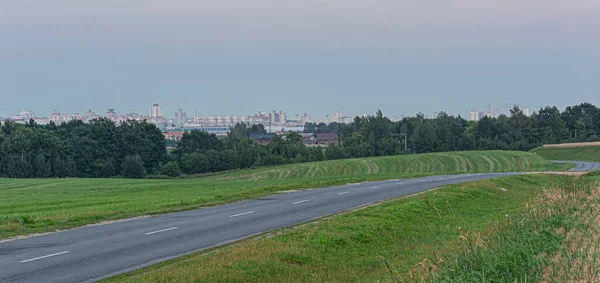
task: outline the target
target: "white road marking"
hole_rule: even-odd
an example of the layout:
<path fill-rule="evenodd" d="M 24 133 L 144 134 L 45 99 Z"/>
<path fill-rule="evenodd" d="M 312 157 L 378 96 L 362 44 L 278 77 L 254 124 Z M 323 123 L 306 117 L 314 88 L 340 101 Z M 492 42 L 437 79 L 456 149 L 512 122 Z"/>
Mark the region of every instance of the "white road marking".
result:
<path fill-rule="evenodd" d="M 349 193 L 347 190 L 346 192 L 341 192 L 337 194 L 339 195 L 348 194 Z"/>
<path fill-rule="evenodd" d="M 246 215 L 251 214 L 255 212 L 256 211 L 250 211 L 248 212 L 241 213 L 239 214 L 231 215 L 229 216 L 230 218 Z"/>
<path fill-rule="evenodd" d="M 171 227 L 173 228 L 169 228 L 161 230 L 145 233 L 144 235 L 150 235 L 163 232 L 174 230 L 179 228 L 177 227 Z"/>
<path fill-rule="evenodd" d="M 422 180 L 424 179 L 420 180 L 420 182 L 425 182 L 429 180 Z"/>
<path fill-rule="evenodd" d="M 371 189 L 376 189 L 380 187 L 381 186 L 375 186 L 371 187 Z"/>
<path fill-rule="evenodd" d="M 405 183 L 403 182 L 394 183 L 397 185 L 401 185 Z"/>
<path fill-rule="evenodd" d="M 303 201 L 299 201 L 292 203 L 293 205 L 300 204 L 305 202 L 309 202 L 311 200 L 301 200 Z"/>
<path fill-rule="evenodd" d="M 26 260 L 20 261 L 20 263 L 24 263 L 33 261 L 41 259 L 47 258 L 64 254 L 69 253 L 69 251 L 66 251 L 62 252 L 49 255 L 39 257 Z"/>

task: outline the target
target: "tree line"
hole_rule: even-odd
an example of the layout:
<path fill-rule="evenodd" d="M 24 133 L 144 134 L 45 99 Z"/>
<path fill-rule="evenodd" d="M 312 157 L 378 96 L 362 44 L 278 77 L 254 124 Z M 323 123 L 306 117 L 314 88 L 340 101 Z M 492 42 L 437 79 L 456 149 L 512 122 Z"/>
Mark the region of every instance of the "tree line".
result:
<path fill-rule="evenodd" d="M 260 145 L 248 137 L 252 134 L 266 134 L 264 125 L 249 125 L 242 123 L 235 125 L 224 139 L 201 131 L 185 132 L 172 151 L 167 152 L 165 138 L 157 127 L 147 122 L 129 121 L 117 124 L 103 118 L 86 123 L 77 120 L 62 124 L 36 125 L 33 121 L 23 126 L 6 121 L 0 130 L 0 176 L 17 178 L 70 177 L 106 177 L 121 176 L 133 178 L 143 178 L 149 175 L 164 175 L 174 177 L 184 174 L 192 175 L 247 168 L 336 159 L 434 152 L 474 150 L 516 150 L 527 151 L 543 144 L 588 141 L 597 141 L 600 136 L 600 110 L 592 104 L 585 103 L 568 107 L 562 112 L 555 107 L 546 107 L 528 117 L 516 106 L 507 114 L 497 118 L 485 117 L 478 121 L 468 121 L 458 116 L 449 115 L 443 112 L 431 120 L 420 115 L 394 122 L 387 118 L 379 110 L 374 116 L 356 117 L 351 124 L 305 124 L 306 133 L 337 132 L 339 137 L 339 143 L 325 148 L 304 145 L 302 134 L 294 133 L 274 137 L 268 145 Z"/>
<path fill-rule="evenodd" d="M 109 177 L 129 173 L 129 177 L 142 177 L 149 173 L 157 173 L 167 157 L 167 153 L 163 133 L 155 126 L 146 122 L 130 121 L 124 122 L 118 125 L 108 119 L 98 119 L 87 123 L 75 120 L 57 125 L 53 123 L 46 125 L 37 125 L 32 121 L 25 125 L 21 125 L 6 121 L 0 130 L 0 175 L 13 178 L 79 177 Z"/>
<path fill-rule="evenodd" d="M 476 150 L 512 150 L 527 151 L 544 144 L 573 142 L 598 141 L 600 136 L 600 109 L 589 103 L 568 107 L 562 112 L 556 107 L 545 107 L 528 117 L 517 105 L 512 108 L 509 115 L 501 115 L 497 118 L 484 117 L 478 121 L 468 121 L 458 116 L 453 116 L 443 112 L 433 119 L 428 119 L 420 115 L 405 118 L 398 122 L 392 122 L 379 111 L 376 115 L 362 118 L 355 118 L 353 123 L 339 126 L 340 144 L 327 149 L 326 158 L 332 159 L 434 152 Z"/>

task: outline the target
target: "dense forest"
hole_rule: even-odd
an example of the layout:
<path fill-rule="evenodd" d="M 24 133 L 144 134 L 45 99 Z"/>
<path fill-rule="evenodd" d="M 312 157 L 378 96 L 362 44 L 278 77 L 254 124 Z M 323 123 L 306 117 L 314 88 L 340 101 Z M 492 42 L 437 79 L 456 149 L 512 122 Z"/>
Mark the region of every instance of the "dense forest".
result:
<path fill-rule="evenodd" d="M 335 159 L 432 152 L 474 150 L 529 150 L 543 144 L 598 140 L 600 136 L 600 109 L 588 102 L 576 106 L 568 107 L 562 112 L 555 107 L 547 107 L 528 117 L 516 105 L 511 111 L 509 116 L 502 115 L 498 118 L 485 117 L 476 123 L 443 113 L 430 120 L 422 116 L 409 117 L 397 122 L 392 122 L 379 111 L 374 116 L 358 117 L 350 124 L 305 124 L 305 133 L 337 132 L 339 136 L 339 144 L 325 148 L 304 146 L 302 135 L 295 133 L 275 137 L 268 145 L 260 145 L 248 138 L 252 134 L 266 133 L 263 125 L 236 124 L 225 139 L 199 131 L 186 132 L 173 151 L 167 153 L 165 137 L 157 127 L 147 122 L 129 121 L 117 125 L 106 119 L 95 120 L 90 123 L 75 121 L 60 124 L 36 125 L 33 121 L 23 126 L 6 121 L 0 130 L 0 176 L 15 178 L 74 177 L 106 177 L 121 176 L 131 178 L 140 178 L 163 175 L 174 177 L 183 174 L 200 174 L 246 168 Z"/>

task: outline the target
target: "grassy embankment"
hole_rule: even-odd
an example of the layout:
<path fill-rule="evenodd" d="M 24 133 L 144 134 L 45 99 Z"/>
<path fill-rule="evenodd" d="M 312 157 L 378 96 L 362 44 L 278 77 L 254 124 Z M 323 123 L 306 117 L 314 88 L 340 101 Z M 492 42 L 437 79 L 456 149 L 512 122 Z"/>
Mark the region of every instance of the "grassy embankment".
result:
<path fill-rule="evenodd" d="M 521 152 L 482 151 L 399 156 L 344 160 L 290 165 L 241 171 L 190 179 L 152 180 L 105 179 L 0 179 L 0 238 L 31 233 L 45 232 L 76 227 L 88 224 L 149 214 L 154 214 L 185 210 L 253 198 L 291 189 L 318 187 L 361 181 L 411 177 L 427 175 L 466 172 L 537 171 L 567 169 L 569 165 L 550 164 L 547 160 L 532 154 Z"/>
<path fill-rule="evenodd" d="M 543 157 L 549 160 L 572 160 L 583 161 L 600 162 L 600 146 L 586 146 L 584 147 L 580 147 L 546 148 L 540 147 L 533 150 L 530 152 L 538 155 Z"/>
<path fill-rule="evenodd" d="M 585 280 L 596 281 L 600 256 L 600 220 L 600 189 L 588 182 L 589 178 L 576 179 L 572 177 L 529 175 L 503 178 L 453 186 L 324 219 L 313 223 L 248 240 L 236 245 L 218 249 L 213 253 L 195 254 L 107 280 L 111 282 L 313 282 L 395 282 L 440 280 L 466 282 L 524 282 L 544 279 L 550 281 Z"/>

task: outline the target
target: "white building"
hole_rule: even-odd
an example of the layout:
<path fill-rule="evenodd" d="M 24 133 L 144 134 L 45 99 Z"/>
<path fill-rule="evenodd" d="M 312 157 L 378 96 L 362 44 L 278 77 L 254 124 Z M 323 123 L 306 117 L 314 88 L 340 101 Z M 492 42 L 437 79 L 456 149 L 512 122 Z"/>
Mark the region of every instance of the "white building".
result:
<path fill-rule="evenodd" d="M 279 124 L 281 125 L 285 125 L 287 120 L 286 113 L 282 111 L 280 111 L 279 114 Z"/>
<path fill-rule="evenodd" d="M 472 121 L 478 121 L 480 118 L 480 113 L 476 111 L 473 111 L 469 112 L 469 120 Z"/>
<path fill-rule="evenodd" d="M 30 120 L 35 118 L 35 113 L 29 110 L 24 110 L 26 111 L 22 111 L 18 114 L 14 116 L 13 117 L 12 119 L 16 121 L 24 121 L 28 122 Z"/>
<path fill-rule="evenodd" d="M 160 104 L 153 104 L 152 108 L 150 110 L 150 118 L 159 118 L 163 117 L 163 113 L 162 108 L 158 105 Z"/>

